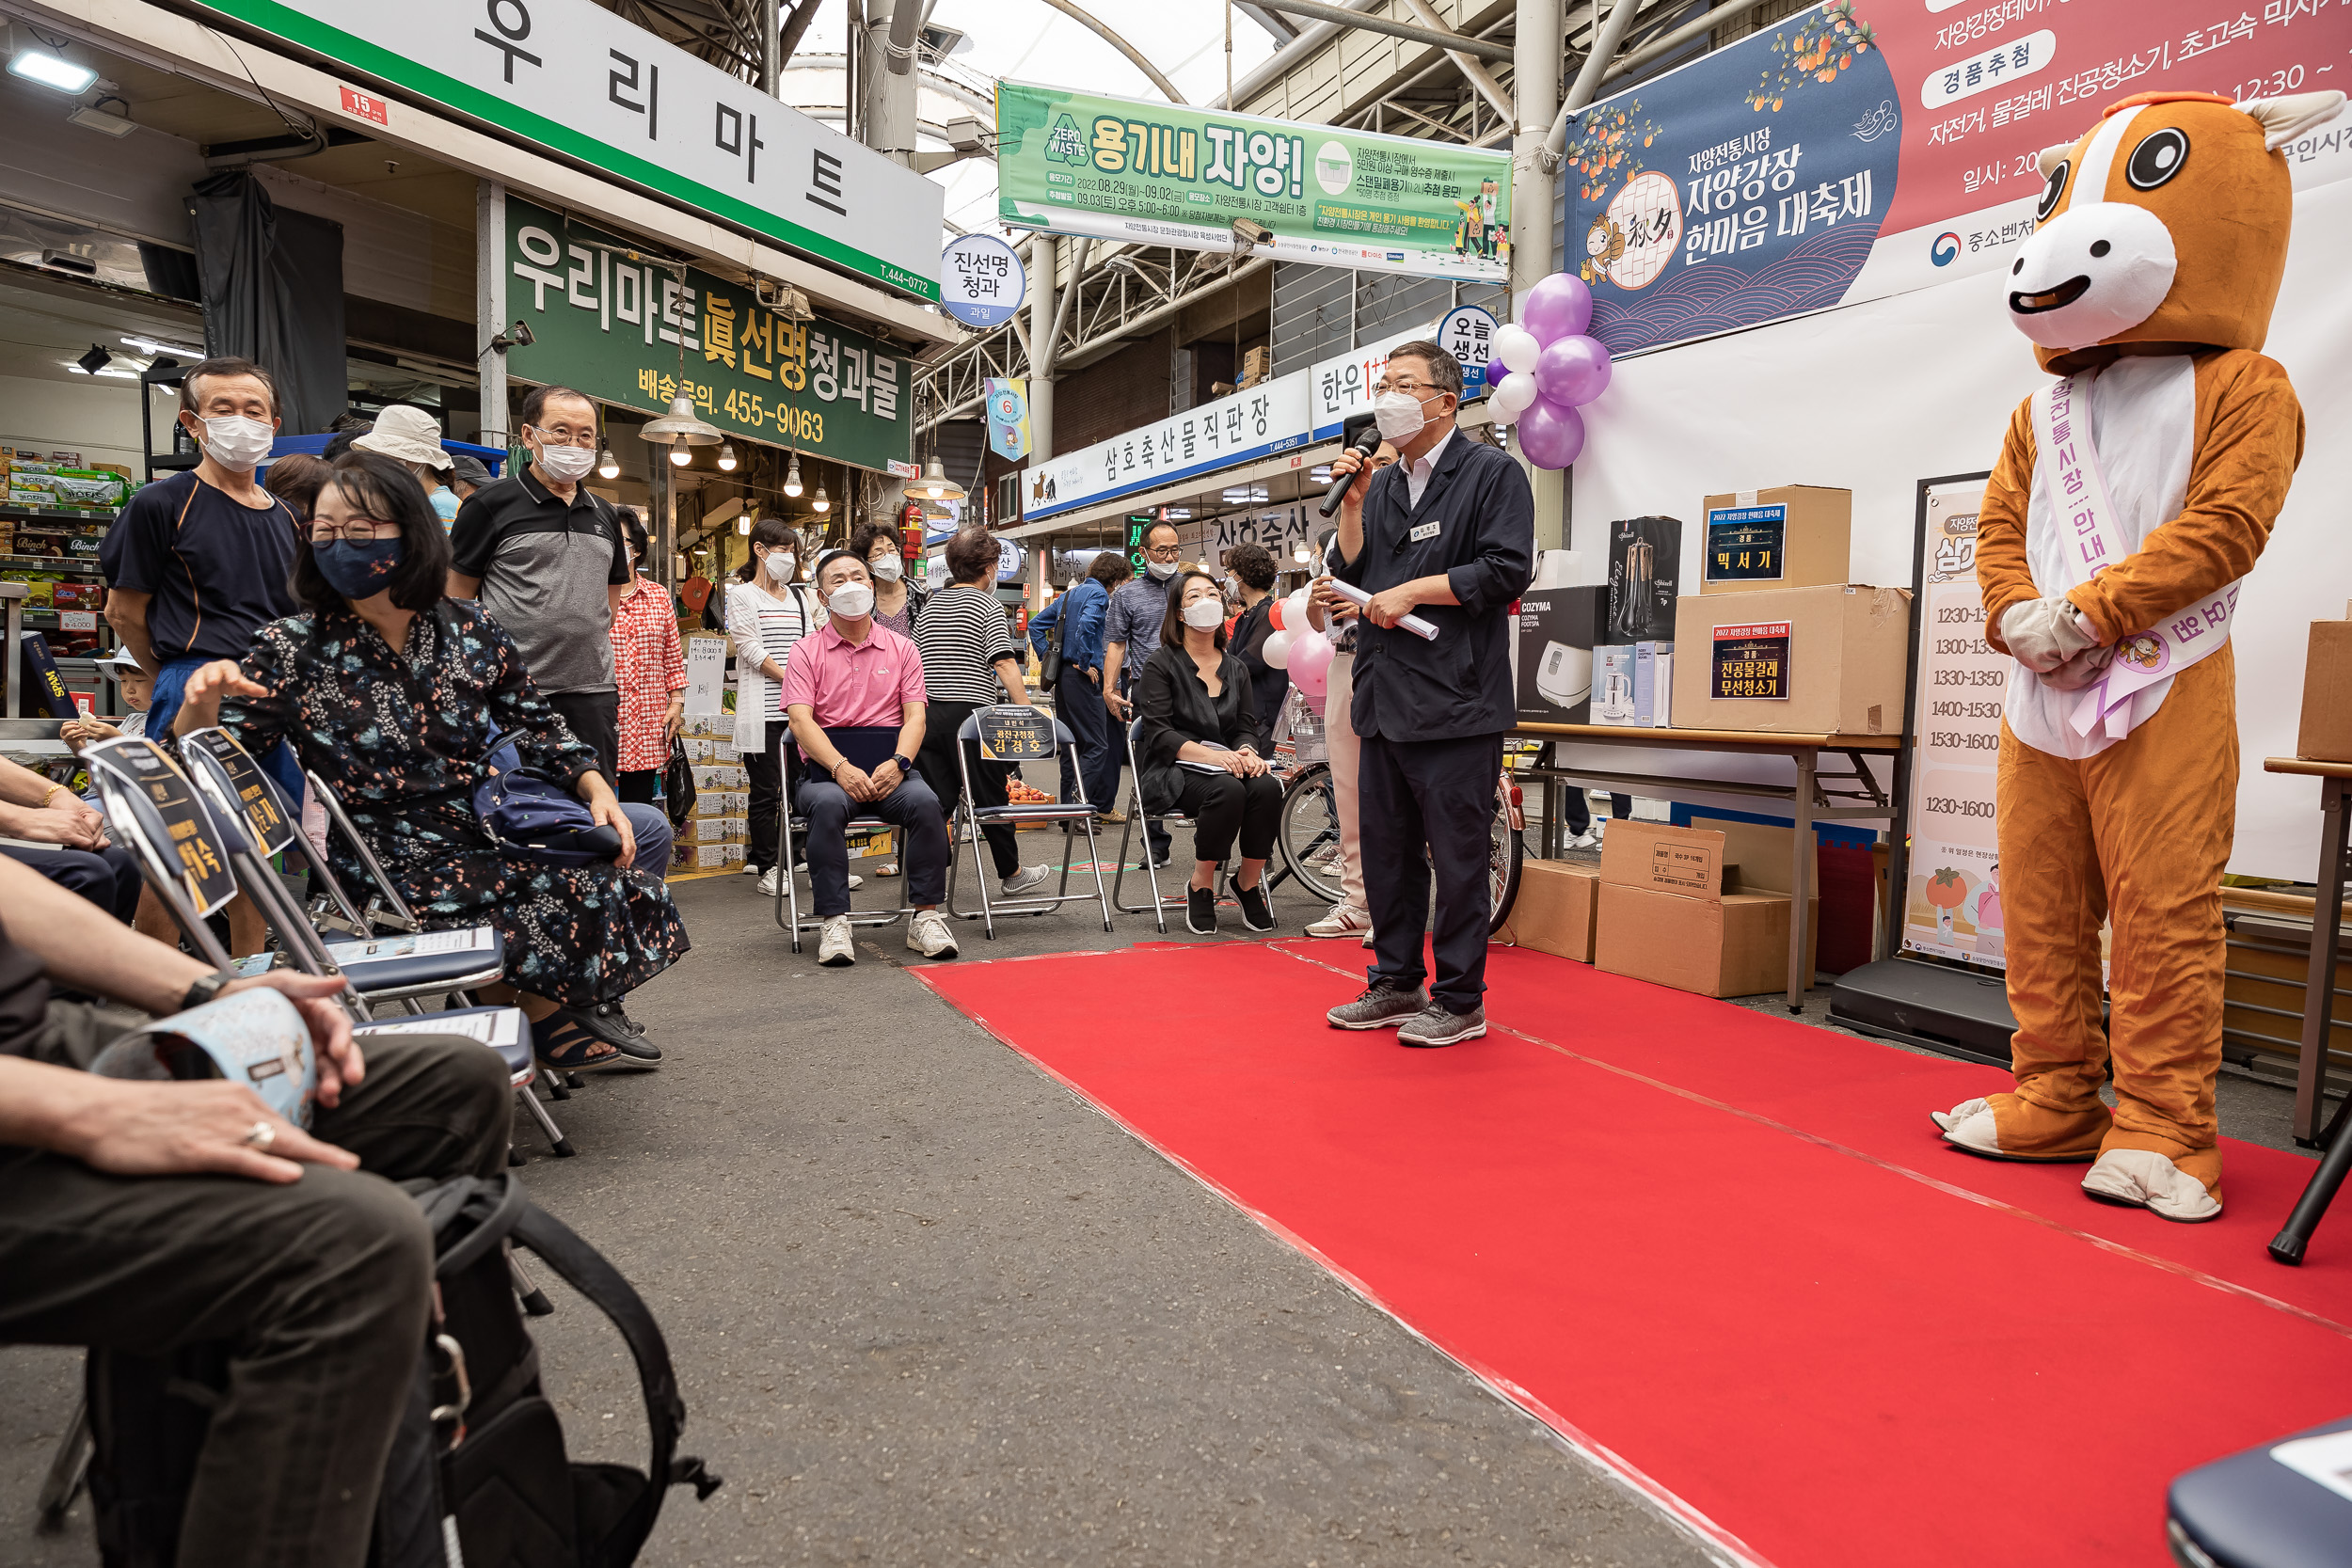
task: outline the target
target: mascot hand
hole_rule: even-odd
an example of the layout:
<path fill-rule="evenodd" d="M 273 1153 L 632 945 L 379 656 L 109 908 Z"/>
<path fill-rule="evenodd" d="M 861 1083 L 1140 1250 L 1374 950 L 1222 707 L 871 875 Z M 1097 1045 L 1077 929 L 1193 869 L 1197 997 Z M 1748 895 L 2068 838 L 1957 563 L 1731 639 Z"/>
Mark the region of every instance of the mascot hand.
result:
<path fill-rule="evenodd" d="M 2071 601 L 2062 596 L 2052 596 L 2013 605 L 2002 617 L 2000 630 L 2013 656 L 2035 673 L 2049 673 L 2074 656 L 2097 645 L 2101 640 Z"/>
<path fill-rule="evenodd" d="M 2059 691 L 2075 691 L 2095 684 L 2106 675 L 2116 655 L 2115 647 L 2108 645 L 2085 649 L 2069 657 L 2054 670 L 2041 674 L 2039 678 L 2044 686 Z"/>

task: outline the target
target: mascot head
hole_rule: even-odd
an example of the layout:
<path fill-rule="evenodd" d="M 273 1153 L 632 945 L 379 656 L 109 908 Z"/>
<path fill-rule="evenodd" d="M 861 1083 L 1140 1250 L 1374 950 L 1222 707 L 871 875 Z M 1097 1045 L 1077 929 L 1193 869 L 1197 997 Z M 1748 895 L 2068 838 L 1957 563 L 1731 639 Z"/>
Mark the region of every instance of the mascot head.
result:
<path fill-rule="evenodd" d="M 2290 226 L 2292 193 L 2282 145 L 2342 110 L 2346 95 L 2331 90 L 2237 104 L 2210 93 L 2152 92 L 2126 98 L 2106 109 L 2098 126 L 2074 144 L 2044 150 L 2040 162 L 2049 182 L 2038 207 L 2039 227 L 2012 264 L 2007 299 L 2011 321 L 2032 341 L 2042 368 L 2065 375 L 2127 353 L 2183 353 L 2198 347 L 2260 349 L 2280 282 Z"/>

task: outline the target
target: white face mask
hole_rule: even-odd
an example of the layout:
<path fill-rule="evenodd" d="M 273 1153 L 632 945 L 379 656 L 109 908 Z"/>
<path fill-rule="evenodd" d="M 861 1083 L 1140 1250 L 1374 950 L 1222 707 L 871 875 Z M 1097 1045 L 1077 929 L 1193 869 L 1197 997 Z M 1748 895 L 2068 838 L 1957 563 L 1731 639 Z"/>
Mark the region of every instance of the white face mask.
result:
<path fill-rule="evenodd" d="M 545 444 L 538 451 L 536 462 L 548 476 L 561 483 L 576 483 L 586 477 L 596 467 L 598 454 L 594 449 L 564 445 Z"/>
<path fill-rule="evenodd" d="M 897 556 L 888 556 L 869 562 L 869 569 L 874 577 L 883 581 L 896 581 L 902 576 L 902 561 Z"/>
<path fill-rule="evenodd" d="M 269 453 L 275 438 L 275 429 L 267 422 L 240 415 L 204 419 L 202 444 L 206 455 L 230 472 L 249 472 Z"/>
<path fill-rule="evenodd" d="M 764 559 L 765 569 L 771 579 L 779 584 L 791 582 L 797 569 L 796 558 L 791 552 L 784 550 L 771 550 Z"/>
<path fill-rule="evenodd" d="M 1392 444 L 1406 441 L 1422 431 L 1427 421 L 1421 400 L 1408 393 L 1392 391 L 1380 395 L 1375 402 L 1373 410 L 1376 426 L 1384 438 Z"/>
<path fill-rule="evenodd" d="M 1182 613 L 1184 623 L 1192 628 L 1205 631 L 1213 629 L 1223 621 L 1223 606 L 1217 599 L 1204 597 L 1194 600 L 1184 606 Z"/>
<path fill-rule="evenodd" d="M 872 588 L 865 584 L 853 582 L 835 588 L 827 601 L 829 610 L 835 615 L 853 620 L 868 615 L 874 608 L 875 597 Z"/>
<path fill-rule="evenodd" d="M 1178 563 L 1154 561 L 1148 561 L 1147 571 L 1152 578 L 1157 580 L 1166 580 L 1173 576 L 1178 569 Z"/>

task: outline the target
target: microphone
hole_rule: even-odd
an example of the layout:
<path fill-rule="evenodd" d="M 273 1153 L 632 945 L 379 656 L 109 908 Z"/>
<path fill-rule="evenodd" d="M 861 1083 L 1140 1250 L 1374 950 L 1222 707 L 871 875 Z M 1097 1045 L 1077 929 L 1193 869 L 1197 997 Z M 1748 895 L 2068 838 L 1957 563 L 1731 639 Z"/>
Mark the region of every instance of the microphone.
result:
<path fill-rule="evenodd" d="M 1341 508 L 1350 489 L 1361 479 L 1373 471 L 1368 464 L 1357 471 L 1335 480 L 1320 506 L 1320 515 L 1327 520 L 1334 516 Z M 1347 450 L 1359 452 L 1367 457 L 1378 448 L 1382 438 L 1375 423 L 1368 418 L 1349 441 Z"/>

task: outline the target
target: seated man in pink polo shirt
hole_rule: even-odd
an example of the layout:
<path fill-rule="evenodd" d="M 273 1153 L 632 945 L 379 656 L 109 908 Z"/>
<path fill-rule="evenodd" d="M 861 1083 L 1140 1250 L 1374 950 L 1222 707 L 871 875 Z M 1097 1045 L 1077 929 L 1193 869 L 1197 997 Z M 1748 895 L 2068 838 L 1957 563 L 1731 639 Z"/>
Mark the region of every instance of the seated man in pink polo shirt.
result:
<path fill-rule="evenodd" d="M 872 620 L 875 595 L 866 562 L 850 551 L 835 549 L 818 562 L 815 588 L 829 623 L 793 644 L 787 658 L 781 698 L 803 765 L 796 799 L 799 812 L 808 821 L 807 860 L 820 927 L 818 960 L 835 968 L 852 964 L 846 824 L 852 816 L 876 816 L 906 830 L 906 871 L 914 909 L 905 944 L 929 958 L 953 958 L 959 951 L 940 905 L 950 850 L 940 800 L 914 767 L 924 737 L 927 695 L 919 652 L 910 640 Z"/>

